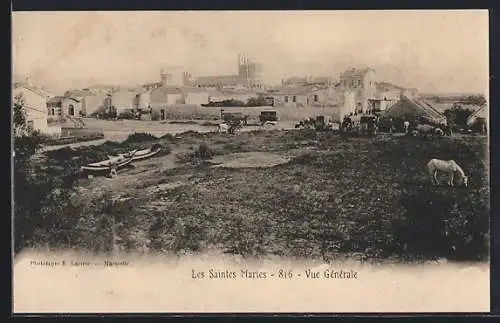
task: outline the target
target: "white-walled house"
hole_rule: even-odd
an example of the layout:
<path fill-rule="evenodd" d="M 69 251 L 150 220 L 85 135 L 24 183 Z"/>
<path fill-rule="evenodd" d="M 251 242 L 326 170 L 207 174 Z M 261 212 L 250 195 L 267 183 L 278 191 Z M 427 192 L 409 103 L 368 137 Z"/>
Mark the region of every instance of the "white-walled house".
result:
<path fill-rule="evenodd" d="M 341 73 L 340 78 L 340 85 L 343 91 L 355 92 L 356 98 L 356 109 L 361 112 L 365 112 L 370 109 L 369 104 L 369 99 L 375 98 L 377 94 L 377 78 L 375 70 L 371 68 L 360 69 L 352 68 Z"/>
<path fill-rule="evenodd" d="M 196 105 L 209 104 L 210 92 L 206 90 L 201 88 L 187 87 L 182 87 L 182 91 L 184 92 L 184 100 L 185 104 L 192 104 Z"/>
<path fill-rule="evenodd" d="M 139 93 L 136 93 L 134 101 L 134 109 L 137 110 L 146 110 L 150 108 L 151 104 L 151 94 L 152 90 L 145 90 Z"/>
<path fill-rule="evenodd" d="M 163 86 L 156 89 L 152 90 L 150 97 L 150 104 L 153 109 L 156 109 L 164 107 L 168 105 L 179 104 L 185 104 L 184 97 L 184 93 L 181 88 L 177 87 Z"/>
<path fill-rule="evenodd" d="M 13 87 L 12 98 L 12 104 L 14 104 L 17 97 L 19 96 L 23 98 L 26 117 L 27 125 L 40 132 L 45 133 L 49 132 L 47 120 L 47 98 L 46 94 L 40 91 L 36 88 L 30 85 L 24 84 L 20 84 Z"/>
<path fill-rule="evenodd" d="M 122 89 L 112 93 L 111 98 L 111 104 L 116 110 L 117 114 L 123 113 L 127 111 L 133 111 L 134 109 L 135 102 L 136 98 L 136 91 L 130 90 L 124 90 Z"/>

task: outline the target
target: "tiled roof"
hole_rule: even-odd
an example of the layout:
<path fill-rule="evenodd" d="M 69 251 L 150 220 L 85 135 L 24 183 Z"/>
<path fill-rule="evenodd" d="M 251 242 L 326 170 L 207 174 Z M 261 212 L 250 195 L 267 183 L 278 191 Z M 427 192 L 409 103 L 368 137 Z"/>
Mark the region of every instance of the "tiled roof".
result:
<path fill-rule="evenodd" d="M 154 92 L 160 91 L 168 94 L 181 94 L 185 93 L 183 91 L 180 87 L 162 86 L 151 91 Z"/>
<path fill-rule="evenodd" d="M 480 108 L 474 112 L 468 117 L 468 121 L 473 120 L 473 119 L 478 117 L 487 118 L 489 117 L 489 112 L 486 106 Z"/>
<path fill-rule="evenodd" d="M 63 96 L 57 96 L 50 98 L 47 102 L 47 104 L 57 104 L 61 103 L 64 98 Z"/>
<path fill-rule="evenodd" d="M 386 110 L 384 114 L 395 116 L 399 115 L 399 111 L 406 106 L 411 108 L 414 111 L 420 115 L 439 122 L 446 120 L 446 117 L 435 109 L 429 104 L 425 102 L 418 100 L 413 99 L 406 96 L 403 96 L 400 101 L 392 106 Z"/>
<path fill-rule="evenodd" d="M 30 90 L 35 93 L 40 95 L 46 97 L 47 95 L 45 91 L 36 87 L 22 82 L 17 82 L 19 83 L 14 83 L 13 86 L 14 89 L 19 88 L 24 88 Z"/>

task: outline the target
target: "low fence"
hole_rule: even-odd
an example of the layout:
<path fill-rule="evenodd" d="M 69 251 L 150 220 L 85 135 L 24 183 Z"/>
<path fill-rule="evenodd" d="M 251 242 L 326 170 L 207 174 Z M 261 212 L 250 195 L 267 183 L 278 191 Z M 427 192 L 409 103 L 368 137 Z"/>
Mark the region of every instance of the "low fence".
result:
<path fill-rule="evenodd" d="M 180 120 L 187 119 L 211 120 L 216 119 L 220 119 L 221 115 L 221 108 L 226 112 L 240 112 L 250 118 L 248 119 L 258 119 L 261 111 L 273 110 L 277 112 L 279 119 L 285 121 L 293 121 L 302 120 L 306 118 L 322 115 L 335 116 L 340 113 L 340 107 L 324 106 L 298 106 L 294 104 L 289 105 L 250 107 L 205 107 L 189 105 L 184 107 L 180 105 L 164 107 L 166 119 L 176 119 Z"/>
<path fill-rule="evenodd" d="M 88 141 L 98 140 L 104 138 L 104 134 L 102 129 L 94 128 L 70 128 L 62 127 L 60 134 L 47 134 L 43 142 L 46 145 L 56 145 L 69 144 Z"/>

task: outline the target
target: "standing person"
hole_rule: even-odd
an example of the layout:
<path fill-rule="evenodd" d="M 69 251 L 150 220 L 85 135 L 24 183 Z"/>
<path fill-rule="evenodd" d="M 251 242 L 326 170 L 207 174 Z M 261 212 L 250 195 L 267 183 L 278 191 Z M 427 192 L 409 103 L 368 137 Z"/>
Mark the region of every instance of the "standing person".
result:
<path fill-rule="evenodd" d="M 117 164 L 118 163 L 114 162 L 110 165 L 110 170 L 109 177 L 111 178 L 115 178 L 117 175 Z"/>
<path fill-rule="evenodd" d="M 409 122 L 410 121 L 404 120 L 404 124 L 405 134 L 409 133 L 408 132 L 409 126 L 410 125 Z"/>

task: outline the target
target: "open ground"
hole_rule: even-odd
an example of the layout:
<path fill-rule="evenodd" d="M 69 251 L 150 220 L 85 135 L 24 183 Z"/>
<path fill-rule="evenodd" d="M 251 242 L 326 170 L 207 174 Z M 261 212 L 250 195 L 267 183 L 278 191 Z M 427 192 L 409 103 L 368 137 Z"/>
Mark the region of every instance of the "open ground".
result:
<path fill-rule="evenodd" d="M 320 258 L 326 261 L 348 257 L 367 261 L 378 260 L 415 261 L 441 258 L 474 261 L 488 259 L 489 217 L 488 143 L 486 137 L 466 136 L 445 137 L 434 141 L 386 134 L 381 134 L 373 138 L 344 138 L 336 134 L 302 130 L 253 130 L 234 135 L 188 131 L 175 136 L 168 134 L 158 137 L 142 134 L 133 135 L 123 142 L 48 151 L 39 172 L 62 178 L 76 176 L 80 165 L 98 160 L 104 156 L 158 143 L 164 147 L 162 155 L 148 160 L 134 162 L 133 167 L 119 171 L 116 179 L 102 177 L 80 178 L 73 183 L 74 192 L 66 204 L 46 216 L 59 217 L 58 221 L 49 221 L 36 227 L 32 244 L 106 252 L 114 249 L 164 254 L 195 253 L 212 250 L 249 257 L 280 256 L 290 258 Z M 455 159 L 470 177 L 470 187 L 431 186 L 425 166 L 430 158 Z M 209 161 L 201 163 L 196 153 L 204 142 L 214 155 Z M 40 242 L 50 231 L 52 235 Z"/>

